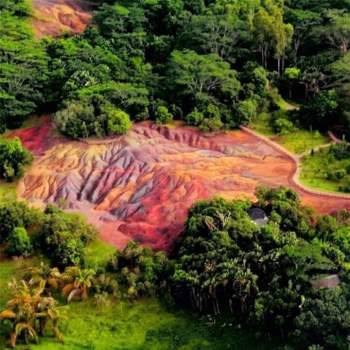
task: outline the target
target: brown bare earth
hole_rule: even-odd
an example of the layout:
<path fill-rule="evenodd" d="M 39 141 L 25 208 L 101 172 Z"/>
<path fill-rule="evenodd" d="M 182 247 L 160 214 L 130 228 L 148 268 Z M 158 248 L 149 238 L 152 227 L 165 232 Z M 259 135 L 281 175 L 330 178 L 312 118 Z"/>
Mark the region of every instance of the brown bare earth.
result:
<path fill-rule="evenodd" d="M 36 37 L 40 38 L 44 36 L 57 36 L 65 32 L 79 33 L 83 31 L 89 23 L 91 18 L 91 5 L 88 1 L 82 0 L 32 0 L 34 12 L 33 21 L 33 26 Z"/>
<path fill-rule="evenodd" d="M 50 136 L 46 127 L 36 135 L 36 144 L 30 144 L 30 133 L 35 132 L 35 128 L 24 130 L 16 134 L 33 150 L 39 148 L 38 156 L 20 184 L 18 189 L 20 196 L 38 205 L 65 200 L 70 209 L 85 213 L 89 220 L 99 228 L 102 238 L 118 247 L 122 247 L 128 240 L 133 239 L 158 249 L 169 250 L 180 234 L 189 208 L 197 199 L 205 199 L 216 195 L 231 199 L 242 197 L 254 198 L 253 194 L 259 183 L 271 186 L 287 185 L 297 189 L 305 203 L 323 213 L 342 208 L 350 208 L 350 199 L 311 194 L 297 187 L 292 179 L 296 169 L 295 163 L 286 155 L 260 139 L 244 131 L 235 131 L 210 135 L 202 134 L 194 129 L 183 127 L 169 128 L 148 123 L 137 124 L 126 136 L 105 140 L 83 142 L 63 140 L 59 143 L 49 142 Z"/>

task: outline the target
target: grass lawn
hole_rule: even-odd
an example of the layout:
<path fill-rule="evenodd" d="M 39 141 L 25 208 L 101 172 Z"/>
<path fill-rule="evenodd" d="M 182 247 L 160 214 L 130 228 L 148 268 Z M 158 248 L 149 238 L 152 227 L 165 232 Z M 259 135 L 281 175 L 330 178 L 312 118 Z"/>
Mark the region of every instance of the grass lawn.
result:
<path fill-rule="evenodd" d="M 237 331 L 231 327 L 209 327 L 202 321 L 190 316 L 186 311 L 177 311 L 169 309 L 156 299 L 144 299 L 132 304 L 113 301 L 111 305 L 98 310 L 92 301 L 81 303 L 73 303 L 66 307 L 67 318 L 62 324 L 62 330 L 64 334 L 64 344 L 57 343 L 57 341 L 49 337 L 42 339 L 40 344 L 31 346 L 31 350 L 77 350 L 84 349 L 107 350 L 212 350 L 243 349 L 247 350 L 254 349 L 277 349 L 277 344 L 257 340 L 250 334 Z M 19 346 L 21 350 L 28 349 L 24 346 Z"/>
<path fill-rule="evenodd" d="M 261 113 L 249 126 L 254 130 L 259 133 L 264 135 L 270 138 L 274 141 L 281 145 L 291 152 L 297 154 L 301 154 L 316 147 L 320 145 L 327 144 L 329 141 L 328 137 L 317 132 L 313 132 L 305 130 L 297 130 L 288 134 L 284 135 L 277 135 L 273 130 L 270 124 L 271 115 L 267 113 Z"/>
<path fill-rule="evenodd" d="M 340 192 L 339 187 L 345 185 L 345 183 L 350 181 L 349 175 L 340 180 L 331 180 L 327 179 L 327 175 L 330 171 L 334 172 L 339 169 L 345 169 L 347 165 L 350 165 L 350 160 L 344 160 L 338 161 L 328 154 L 328 148 L 315 153 L 312 157 L 311 155 L 304 158 L 302 164 L 302 170 L 300 178 L 300 181 L 307 186 L 322 190 L 336 192 Z"/>
<path fill-rule="evenodd" d="M 3 252 L 2 254 L 0 250 L 0 311 L 4 307 L 10 296 L 11 292 L 8 287 L 8 283 L 14 278 L 19 279 L 27 272 L 30 267 L 40 264 L 39 258 L 31 258 L 25 259 L 21 258 L 17 259 L 8 259 L 3 256 Z"/>
<path fill-rule="evenodd" d="M 116 251 L 116 248 L 108 244 L 100 239 L 96 239 L 90 244 L 85 248 L 85 255 L 86 265 L 90 268 L 92 268 L 96 270 L 100 267 L 104 267 Z"/>
<path fill-rule="evenodd" d="M 272 341 L 258 339 L 252 334 L 238 330 L 225 323 L 221 323 L 214 326 L 184 310 L 179 310 L 154 298 L 140 300 L 133 304 L 118 301 L 110 298 L 110 304 L 99 308 L 95 305 L 92 298 L 85 302 L 78 302 L 61 306 L 62 313 L 65 317 L 61 323 L 61 330 L 64 336 L 64 344 L 58 343 L 48 331 L 45 337 L 40 339 L 40 343 L 36 345 L 18 345 L 17 350 L 79 350 L 85 349 L 104 350 L 222 350 L 234 349 L 257 350 L 277 349 L 280 344 Z M 27 270 L 31 266 L 39 263 L 39 258 L 11 260 L 0 257 L 0 310 L 3 308 L 10 295 L 10 291 L 4 288 L 12 277 L 20 278 Z M 3 349 L 3 345 L 6 341 L 0 335 L 0 348 Z"/>
<path fill-rule="evenodd" d="M 329 143 L 329 139 L 325 136 L 316 131 L 317 132 L 313 132 L 305 130 L 297 130 L 293 132 L 285 135 L 277 136 L 273 137 L 273 140 L 283 146 L 288 150 L 293 153 L 297 154 L 301 154 L 318 146 Z"/>
<path fill-rule="evenodd" d="M 271 137 L 275 135 L 270 123 L 271 119 L 271 115 L 268 113 L 260 113 L 257 117 L 256 116 L 250 124 L 249 127 L 259 133 L 265 136 Z"/>

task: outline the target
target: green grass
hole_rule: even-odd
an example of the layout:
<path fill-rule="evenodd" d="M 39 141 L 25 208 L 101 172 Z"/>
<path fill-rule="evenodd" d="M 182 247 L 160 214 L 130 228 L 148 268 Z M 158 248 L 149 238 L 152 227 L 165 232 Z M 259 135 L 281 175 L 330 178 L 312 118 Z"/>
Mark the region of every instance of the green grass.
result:
<path fill-rule="evenodd" d="M 144 299 L 132 304 L 113 301 L 112 305 L 99 310 L 95 306 L 92 301 L 81 303 L 74 303 L 64 307 L 68 316 L 61 326 L 64 336 L 64 344 L 57 343 L 55 339 L 48 337 L 44 338 L 39 345 L 31 346 L 31 350 L 75 350 L 86 349 L 109 350 L 212 350 L 243 349 L 247 350 L 254 349 L 272 349 L 277 348 L 276 344 L 257 340 L 250 334 L 241 332 L 230 327 L 210 327 L 200 320 L 191 316 L 186 311 L 177 311 L 169 309 L 157 299 Z M 22 350 L 27 349 L 23 346 L 18 348 Z"/>
<path fill-rule="evenodd" d="M 336 192 L 340 192 L 339 187 L 344 186 L 349 179 L 349 175 L 340 180 L 328 180 L 326 175 L 330 172 L 333 172 L 339 169 L 345 169 L 347 165 L 350 165 L 350 160 L 344 160 L 338 161 L 328 154 L 328 149 L 324 149 L 311 156 L 311 155 L 304 158 L 302 162 L 302 170 L 300 180 L 303 184 L 313 188 L 322 190 L 327 191 Z"/>
<path fill-rule="evenodd" d="M 275 135 L 275 134 L 271 126 L 271 114 L 267 113 L 260 113 L 251 123 L 249 126 L 251 128 L 262 135 L 270 137 Z"/>
<path fill-rule="evenodd" d="M 6 259 L 0 251 L 0 311 L 4 307 L 10 296 L 11 292 L 8 287 L 8 283 L 14 278 L 19 279 L 27 272 L 30 267 L 34 266 L 39 263 L 39 259 L 35 258 L 21 259 L 23 258 L 15 259 Z"/>
<path fill-rule="evenodd" d="M 329 142 L 329 139 L 325 136 L 316 131 L 317 132 L 313 132 L 305 130 L 297 130 L 293 132 L 285 135 L 280 135 L 273 138 L 273 140 L 281 145 L 291 152 L 297 154 L 301 154 L 307 151 Z"/>
<path fill-rule="evenodd" d="M 7 183 L 7 182 L 1 180 L 0 183 L 0 204 L 10 201 L 16 200 L 17 197 L 16 190 L 17 183 L 15 182 L 11 183 Z"/>
<path fill-rule="evenodd" d="M 60 328 L 64 336 L 63 345 L 53 338 L 49 330 L 39 344 L 19 345 L 16 349 L 23 350 L 80 350 L 84 349 L 105 350 L 222 350 L 234 349 L 257 350 L 277 349 L 280 344 L 274 341 L 256 339 L 253 334 L 239 330 L 223 322 L 214 326 L 207 323 L 208 319 L 202 319 L 185 310 L 181 310 L 154 298 L 140 300 L 132 304 L 125 302 L 121 302 L 111 298 L 108 305 L 98 309 L 91 298 L 86 302 L 78 302 L 59 307 L 65 317 L 62 321 Z M 11 260 L 0 257 L 0 311 L 10 296 L 10 291 L 4 288 L 13 277 L 20 279 L 30 266 L 39 264 L 40 258 Z M 0 338 L 0 348 L 3 349 L 4 339 Z"/>
<path fill-rule="evenodd" d="M 298 129 L 288 134 L 283 135 L 279 135 L 274 132 L 271 126 L 271 115 L 267 113 L 262 113 L 256 117 L 250 125 L 252 129 L 261 134 L 268 137 L 279 144 L 284 147 L 289 151 L 296 154 L 300 154 L 324 144 L 327 144 L 329 141 L 328 137 L 317 132 L 313 132 L 306 130 L 300 130 Z"/>
<path fill-rule="evenodd" d="M 112 256 L 116 251 L 116 248 L 106 243 L 100 239 L 95 239 L 90 245 L 85 248 L 85 255 L 86 265 L 91 268 L 96 269 L 100 267 L 105 266 Z"/>

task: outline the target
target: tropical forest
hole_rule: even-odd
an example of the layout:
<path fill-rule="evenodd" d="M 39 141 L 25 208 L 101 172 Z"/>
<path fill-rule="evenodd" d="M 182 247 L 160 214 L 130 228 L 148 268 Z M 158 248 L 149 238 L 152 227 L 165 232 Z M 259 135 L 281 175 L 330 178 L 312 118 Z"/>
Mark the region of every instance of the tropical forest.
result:
<path fill-rule="evenodd" d="M 350 350 L 350 0 L 0 0 L 0 349 L 49 350 Z"/>

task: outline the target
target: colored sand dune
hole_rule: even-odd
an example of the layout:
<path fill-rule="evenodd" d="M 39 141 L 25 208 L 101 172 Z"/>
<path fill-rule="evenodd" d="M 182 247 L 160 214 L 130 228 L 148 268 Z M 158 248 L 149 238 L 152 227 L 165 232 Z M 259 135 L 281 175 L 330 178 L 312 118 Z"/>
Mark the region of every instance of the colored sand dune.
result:
<path fill-rule="evenodd" d="M 34 15 L 33 22 L 33 26 L 35 34 L 38 38 L 45 36 L 56 36 L 66 32 L 79 33 L 83 31 L 89 23 L 91 18 L 91 6 L 87 1 L 81 0 L 33 0 Z"/>
<path fill-rule="evenodd" d="M 195 201 L 221 195 L 226 198 L 252 197 L 259 183 L 271 186 L 286 185 L 296 188 L 292 180 L 296 165 L 290 158 L 261 140 L 243 131 L 236 131 L 211 135 L 202 134 L 194 129 L 182 127 L 170 128 L 144 123 L 135 125 L 128 135 L 111 139 L 82 142 L 78 141 L 64 141 L 53 145 L 48 144 L 48 137 L 44 132 L 37 134 L 35 147 L 41 149 L 49 148 L 44 155 L 37 158 L 19 185 L 19 194 L 30 201 L 39 204 L 63 202 L 72 210 L 76 210 L 85 214 L 91 222 L 97 225 L 103 239 L 119 247 L 123 246 L 128 240 L 133 239 L 158 249 L 169 250 L 181 233 L 188 209 Z M 312 194 L 299 190 L 304 202 L 323 213 L 343 208 L 350 208 L 350 199 L 333 198 Z M 28 144 L 29 140 L 23 137 L 24 144 Z M 22 134 L 28 135 L 25 129 Z"/>

